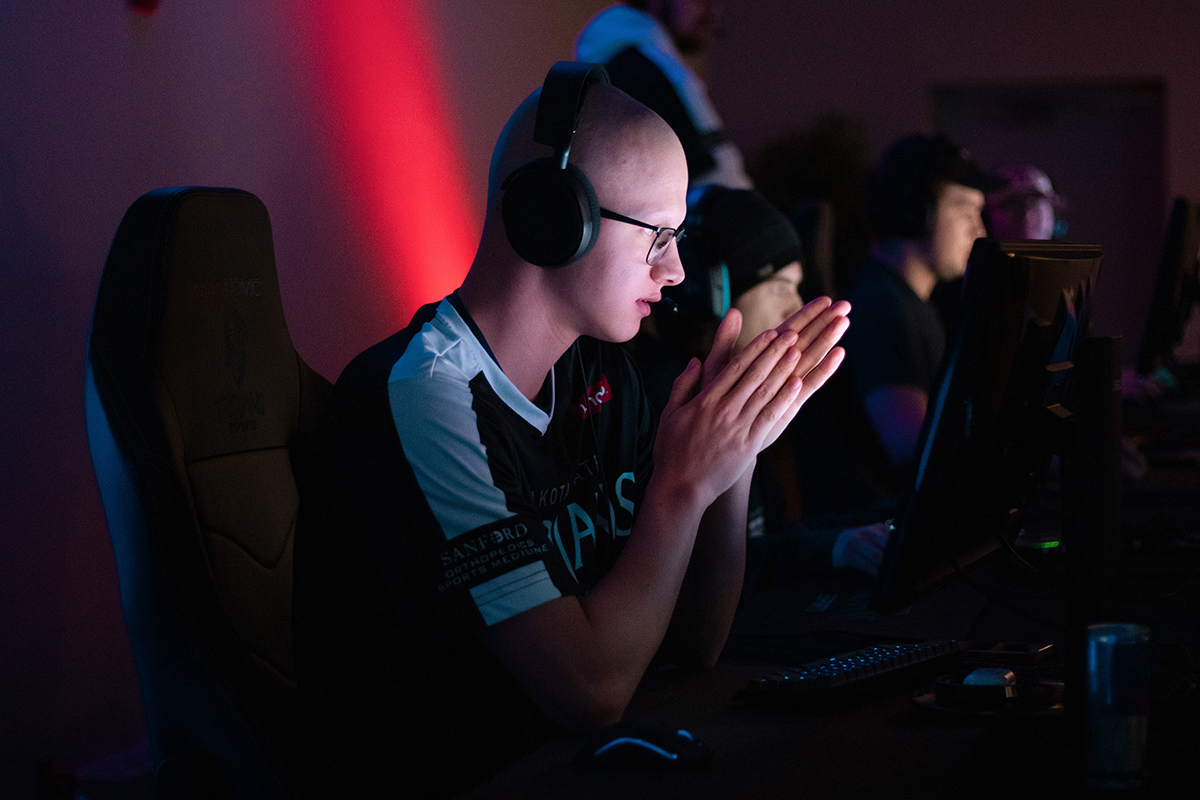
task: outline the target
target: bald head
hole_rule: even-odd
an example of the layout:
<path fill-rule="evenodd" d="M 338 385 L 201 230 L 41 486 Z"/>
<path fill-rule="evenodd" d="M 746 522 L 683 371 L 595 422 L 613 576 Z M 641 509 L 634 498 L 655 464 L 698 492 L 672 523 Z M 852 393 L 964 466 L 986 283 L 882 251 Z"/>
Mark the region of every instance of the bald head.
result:
<path fill-rule="evenodd" d="M 673 155 L 682 158 L 682 148 L 670 127 L 652 111 L 620 90 L 606 84 L 597 84 L 588 89 L 575 135 L 572 139 L 569 161 L 584 172 L 592 184 L 602 205 L 610 202 L 607 194 L 634 169 L 649 162 L 667 161 L 664 166 L 674 166 Z M 493 154 L 488 183 L 488 217 L 498 216 L 501 196 L 500 186 L 511 172 L 525 163 L 553 155 L 551 147 L 532 141 L 541 89 L 532 94 L 518 107 L 502 131 Z"/>
<path fill-rule="evenodd" d="M 683 270 L 673 243 L 650 264 L 650 252 L 664 228 L 679 228 L 686 214 L 687 166 L 682 147 L 672 129 L 652 111 L 609 84 L 597 84 L 587 90 L 568 159 L 590 181 L 600 207 L 612 214 L 599 220 L 590 248 L 559 269 L 538 267 L 542 253 L 517 242 L 530 261 L 517 252 L 507 234 L 502 206 L 506 191 L 518 198 L 517 187 L 502 188 L 507 177 L 525 164 L 554 155 L 551 147 L 532 141 L 540 92 L 535 92 L 515 111 L 498 140 L 489 175 L 488 210 L 479 249 L 458 295 L 491 343 L 499 341 L 498 359 L 506 371 L 518 369 L 523 360 L 543 351 L 557 359 L 580 334 L 613 342 L 631 339 L 665 286 L 682 280 Z M 573 202 L 554 189 L 523 181 L 520 190 L 550 205 Z M 532 214 L 530 223 L 522 222 L 518 239 L 543 224 L 553 240 L 555 223 Z M 535 393 L 545 376 L 546 361 L 536 358 L 528 377 Z"/>

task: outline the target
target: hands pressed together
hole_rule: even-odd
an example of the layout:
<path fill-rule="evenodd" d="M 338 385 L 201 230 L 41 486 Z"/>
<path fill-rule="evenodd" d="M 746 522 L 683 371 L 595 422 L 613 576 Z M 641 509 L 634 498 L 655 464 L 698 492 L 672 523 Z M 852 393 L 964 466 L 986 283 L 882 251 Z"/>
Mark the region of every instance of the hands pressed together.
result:
<path fill-rule="evenodd" d="M 729 311 L 718 328 L 712 349 L 703 363 L 694 359 L 675 382 L 669 402 L 663 412 L 655 452 L 655 463 L 670 470 L 682 483 L 700 494 L 698 499 L 711 502 L 754 465 L 758 453 L 775 441 L 795 416 L 802 404 L 832 376 L 844 358 L 844 350 L 836 345 L 849 326 L 849 304 L 823 297 L 813 300 L 777 328 L 760 334 L 739 352 L 733 352 L 743 322 L 737 309 Z"/>

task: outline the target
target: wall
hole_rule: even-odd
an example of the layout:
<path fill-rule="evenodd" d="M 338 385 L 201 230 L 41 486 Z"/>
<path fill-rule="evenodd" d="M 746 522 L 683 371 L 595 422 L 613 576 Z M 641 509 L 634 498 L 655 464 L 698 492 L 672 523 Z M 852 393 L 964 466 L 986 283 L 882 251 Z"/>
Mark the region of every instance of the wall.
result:
<path fill-rule="evenodd" d="M 31 0 L 8 0 L 0 12 L 0 465 L 0 796 L 30 796 L 34 760 L 48 755 L 79 767 L 144 738 L 132 665 L 120 615 L 113 562 L 85 442 L 81 392 L 85 336 L 101 267 L 121 214 L 141 192 L 160 186 L 188 183 L 241 186 L 260 195 L 272 215 L 285 306 L 298 350 L 320 371 L 332 379 L 351 356 L 404 322 L 416 297 L 397 299 L 390 287 L 397 265 L 382 256 L 378 233 L 363 216 L 361 187 L 346 181 L 342 109 L 316 86 L 325 69 L 322 20 L 279 0 L 166 0 L 151 17 L 131 13 L 120 0 L 89 0 L 63 7 Z M 865 118 L 873 147 L 928 123 L 927 93 L 929 82 L 1060 77 L 1164 77 L 1168 88 L 1168 192 L 1200 196 L 1200 61 L 1190 35 L 1200 28 L 1200 5 L 1182 0 L 1067 2 L 1063 0 L 1016 0 L 1003 4 L 917 0 L 904 6 L 859 0 L 829 4 L 760 0 L 727 15 L 709 58 L 713 94 L 733 137 L 748 152 L 826 110 L 850 111 Z M 603 2 L 563 0 L 500 4 L 482 0 L 429 1 L 423 7 L 431 23 L 427 40 L 446 88 L 450 130 L 462 152 L 466 253 L 478 233 L 489 150 L 508 113 L 541 79 L 552 60 L 569 57 L 573 33 Z M 361 0 L 339 6 L 352 16 L 371 4 Z M 397 196 L 421 196 L 412 186 L 395 186 Z"/>
<path fill-rule="evenodd" d="M 871 140 L 877 151 L 896 136 L 930 127 L 929 86 L 941 83 L 1095 80 L 1164 77 L 1168 87 L 1168 192 L 1200 195 L 1200 67 L 1200 54 L 1194 46 L 1194 33 L 1200 25 L 1200 5 L 1188 0 L 1011 0 L 1007 2 L 919 0 L 903 4 L 850 0 L 832 4 L 798 4 L 784 0 L 758 0 L 745 12 L 722 14 L 723 36 L 710 56 L 710 89 L 732 136 L 750 153 L 788 128 L 800 126 L 822 112 L 833 110 L 857 114 L 868 122 Z"/>
<path fill-rule="evenodd" d="M 709 58 L 710 90 L 731 134 L 751 159 L 765 144 L 829 111 L 850 114 L 863 120 L 874 157 L 894 138 L 914 131 L 933 132 L 932 86 L 1141 84 L 1162 80 L 1165 86 L 1165 176 L 1149 190 L 1151 210 L 1140 205 L 1148 187 L 1128 187 L 1127 193 L 1083 193 L 1075 198 L 1070 235 L 1108 248 L 1095 309 L 1100 332 L 1124 337 L 1124 362 L 1130 363 L 1139 345 L 1169 199 L 1180 194 L 1200 199 L 1200 53 L 1193 42 L 1200 27 L 1200 4 L 1186 0 L 1096 0 L 1012 0 L 1008 2 L 921 0 L 900 4 L 863 0 L 799 4 L 783 0 L 762 0 L 721 17 L 724 34 Z M 1096 160 L 1089 168 L 1116 180 L 1124 165 Z M 984 167 L 998 166 L 997 154 L 971 151 Z M 1133 140 L 1114 143 L 1114 149 L 1152 147 L 1159 143 Z M 1064 166 L 1085 160 L 1077 151 L 1064 157 Z M 1080 142 L 1063 142 L 1059 148 L 1080 150 Z"/>
<path fill-rule="evenodd" d="M 346 181 L 345 105 L 323 92 L 330 20 L 324 6 L 314 3 L 308 16 L 281 0 L 165 0 L 152 16 L 131 13 L 122 0 L 90 0 L 69 5 L 10 0 L 0 7 L 0 427 L 0 797 L 32 797 L 35 761 L 49 756 L 70 767 L 82 768 L 145 738 L 132 662 L 120 614 L 114 564 L 86 445 L 81 404 L 85 339 L 102 266 L 121 215 L 138 195 L 155 187 L 185 184 L 234 185 L 261 196 L 271 214 L 285 307 L 298 351 L 318 370 L 333 379 L 352 356 L 405 322 L 414 306 L 436 297 L 395 298 L 390 285 L 397 265 L 382 258 L 378 233 L 364 216 L 362 188 Z M 369 15 L 427 14 L 424 42 L 437 57 L 429 78 L 447 82 L 450 135 L 464 148 L 463 251 L 470 254 L 482 223 L 482 186 L 492 143 L 512 108 L 540 82 L 549 63 L 570 56 L 573 34 L 601 2 L 506 4 L 474 2 L 392 4 L 375 0 L 346 1 L 339 21 L 365 35 L 371 31 Z M 396 186 L 400 198 L 420 197 L 419 188 Z M 445 267 L 461 276 L 466 262 Z M 399 151 L 398 161 L 420 156 Z"/>

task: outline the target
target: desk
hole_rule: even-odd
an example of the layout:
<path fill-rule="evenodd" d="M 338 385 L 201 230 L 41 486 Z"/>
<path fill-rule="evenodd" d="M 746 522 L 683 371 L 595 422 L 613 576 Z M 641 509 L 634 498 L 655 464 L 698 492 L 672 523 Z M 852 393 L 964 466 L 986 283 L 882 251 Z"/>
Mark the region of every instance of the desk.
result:
<path fill-rule="evenodd" d="M 851 708 L 819 715 L 746 708 L 734 700 L 735 692 L 770 668 L 743 655 L 726 657 L 714 670 L 698 673 L 665 670 L 650 677 L 634 699 L 627 716 L 661 719 L 686 727 L 713 747 L 717 757 L 695 773 L 584 768 L 572 764 L 583 737 L 565 737 L 548 743 L 470 794 L 468 798 L 751 798 L 1059 798 L 1080 796 L 1073 786 L 1067 722 L 1061 716 L 969 719 L 936 714 L 911 703 L 912 691 L 889 694 Z M 1194 696 L 1180 698 L 1174 674 L 1159 672 L 1164 684 L 1151 712 L 1151 782 L 1141 797 L 1195 796 L 1200 783 L 1200 704 Z M 1144 610 L 1153 630 L 1195 638 L 1200 613 L 1200 587 L 1194 579 L 1169 588 L 1154 578 L 1129 583 L 1130 592 L 1149 600 Z M 994 633 L 1010 625 L 1026 630 L 1029 625 L 988 607 L 971 624 Z M 955 605 L 970 593 L 969 587 L 951 586 L 931 601 Z M 828 654 L 854 648 L 837 640 L 817 639 L 809 647 L 834 647 Z M 738 630 L 761 630 L 763 620 L 740 620 Z M 1164 589 L 1174 595 L 1170 604 L 1158 602 Z"/>
<path fill-rule="evenodd" d="M 641 693 L 629 713 L 671 720 L 687 728 L 713 746 L 716 756 L 712 764 L 698 771 L 672 773 L 625 770 L 586 770 L 570 763 L 582 740 L 570 738 L 552 743 L 510 769 L 471 797 L 588 798 L 753 798 L 794 796 L 801 788 L 805 797 L 949 796 L 963 777 L 961 766 L 970 762 L 977 730 L 965 736 L 958 728 L 921 725 L 905 697 L 828 716 L 808 716 L 749 709 L 731 702 L 734 693 L 759 671 L 752 668 L 723 665 L 707 673 L 661 675 Z M 934 751 L 955 767 L 927 775 L 912 769 L 913 758 L 924 760 Z M 872 769 L 862 769 L 866 754 L 871 753 Z"/>

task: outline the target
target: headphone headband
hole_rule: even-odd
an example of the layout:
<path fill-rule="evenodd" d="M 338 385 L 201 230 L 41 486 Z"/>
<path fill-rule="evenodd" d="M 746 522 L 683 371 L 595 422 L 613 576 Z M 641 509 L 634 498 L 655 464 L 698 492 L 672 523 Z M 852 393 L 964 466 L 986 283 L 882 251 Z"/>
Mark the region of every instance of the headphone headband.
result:
<path fill-rule="evenodd" d="M 587 90 L 596 83 L 610 83 L 609 75 L 604 65 L 578 62 L 559 61 L 552 66 L 544 81 L 538 107 L 533 138 L 535 142 L 554 148 L 554 163 L 561 169 L 566 169 L 573 136 L 576 130 Z"/>

